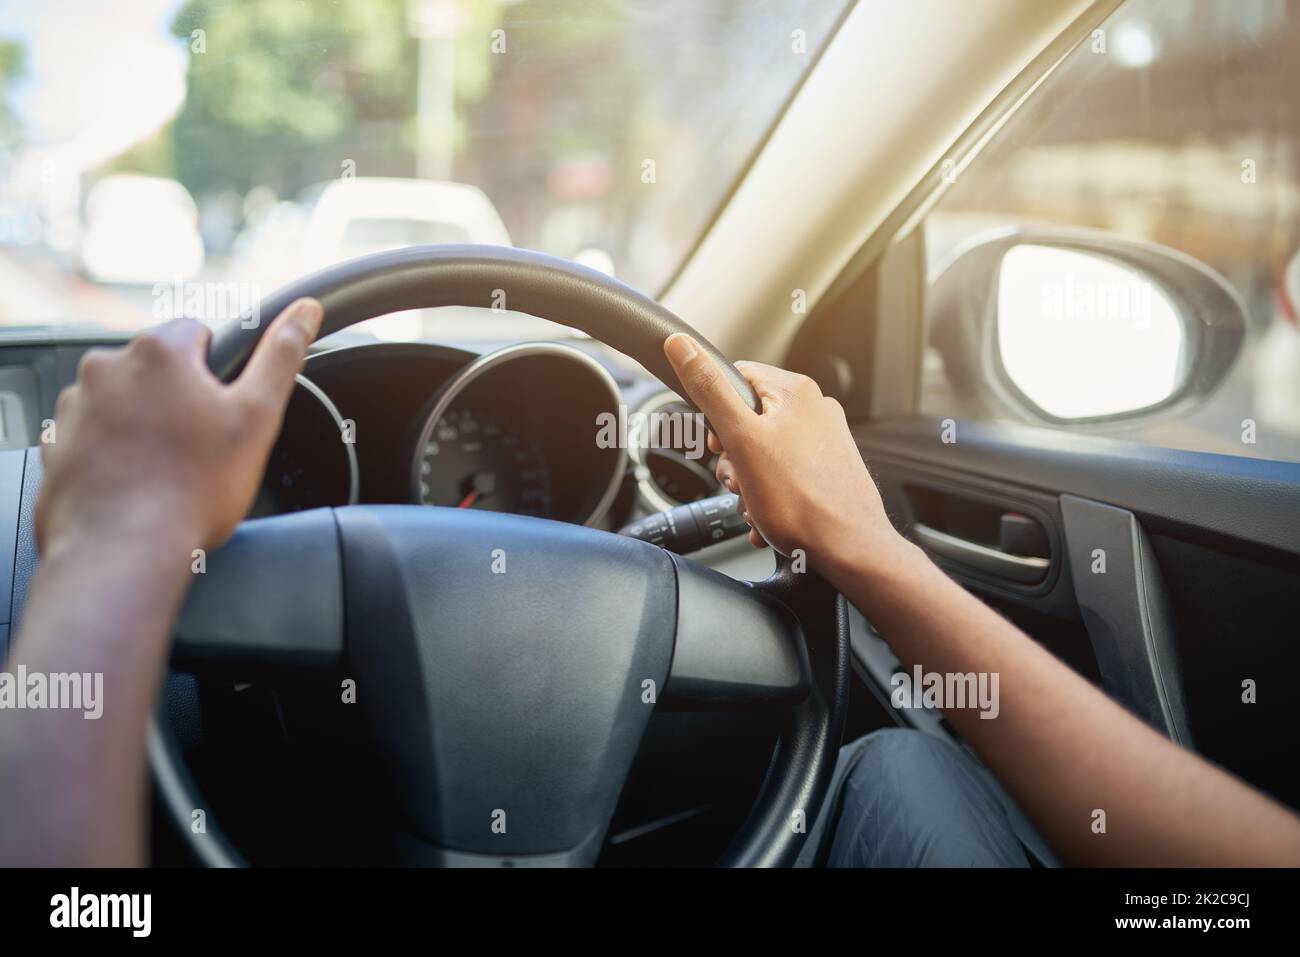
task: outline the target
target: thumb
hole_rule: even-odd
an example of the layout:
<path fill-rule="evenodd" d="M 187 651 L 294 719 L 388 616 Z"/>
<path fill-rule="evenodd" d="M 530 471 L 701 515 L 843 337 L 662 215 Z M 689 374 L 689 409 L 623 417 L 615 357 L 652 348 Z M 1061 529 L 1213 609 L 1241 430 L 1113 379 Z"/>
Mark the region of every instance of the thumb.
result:
<path fill-rule="evenodd" d="M 296 374 L 301 369 L 307 348 L 316 337 L 323 318 L 321 303 L 313 299 L 303 298 L 293 302 L 273 321 L 257 345 L 244 370 L 232 388 L 258 408 L 282 411 L 293 389 Z"/>
<path fill-rule="evenodd" d="M 664 352 L 688 397 L 704 414 L 725 445 L 730 437 L 753 412 L 725 376 L 715 360 L 689 336 L 683 333 L 675 333 L 664 342 Z"/>

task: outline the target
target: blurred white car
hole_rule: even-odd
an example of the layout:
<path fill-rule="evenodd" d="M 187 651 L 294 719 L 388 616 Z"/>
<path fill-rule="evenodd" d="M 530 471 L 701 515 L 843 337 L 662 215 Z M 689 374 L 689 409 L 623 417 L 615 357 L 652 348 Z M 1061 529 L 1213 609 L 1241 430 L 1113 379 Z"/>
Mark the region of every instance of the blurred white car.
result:
<path fill-rule="evenodd" d="M 279 200 L 264 210 L 240 232 L 232 244 L 229 272 L 240 280 L 257 286 L 263 294 L 268 294 L 300 277 L 303 273 L 302 256 L 307 233 L 308 210 L 298 203 Z"/>
<path fill-rule="evenodd" d="M 490 199 L 479 189 L 468 184 L 396 178 L 354 178 L 335 181 L 326 186 L 317 199 L 308 222 L 304 253 L 306 270 L 312 271 L 347 259 L 404 246 L 435 243 L 463 243 L 511 245 L 510 235 Z"/>
<path fill-rule="evenodd" d="M 304 272 L 311 272 L 342 261 L 395 248 L 425 244 L 472 244 L 511 245 L 510 235 L 491 200 L 477 187 L 458 183 L 412 179 L 363 177 L 334 181 L 325 186 L 314 203 L 307 225 L 304 243 Z M 425 332 L 426 315 L 417 311 L 380 317 L 361 326 L 379 338 L 400 341 L 420 338 Z"/>
<path fill-rule="evenodd" d="M 1261 339 L 1256 351 L 1257 363 L 1255 380 L 1256 402 L 1261 423 L 1267 427 L 1284 431 L 1291 436 L 1300 436 L 1300 249 L 1284 268 L 1279 282 L 1275 317 Z"/>
<path fill-rule="evenodd" d="M 99 283 L 132 284 L 185 281 L 195 276 L 203 267 L 205 255 L 195 203 L 183 185 L 173 180 L 139 175 L 112 175 L 99 180 L 89 192 L 85 208 L 86 227 L 81 246 L 82 265 L 90 278 Z"/>

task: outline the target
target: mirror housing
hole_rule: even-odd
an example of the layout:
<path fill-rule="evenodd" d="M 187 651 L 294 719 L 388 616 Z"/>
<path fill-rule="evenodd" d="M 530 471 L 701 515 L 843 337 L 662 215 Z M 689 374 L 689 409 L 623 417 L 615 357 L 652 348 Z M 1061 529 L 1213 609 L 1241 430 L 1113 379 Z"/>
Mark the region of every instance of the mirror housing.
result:
<path fill-rule="evenodd" d="M 942 356 L 950 383 L 958 392 L 992 405 L 993 411 L 1013 410 L 1052 424 L 1103 423 L 1137 418 L 1199 401 L 1218 388 L 1240 352 L 1247 328 L 1247 312 L 1239 296 L 1218 273 L 1191 257 L 1168 247 L 1098 231 L 1054 226 L 1018 226 L 978 234 L 957 248 L 930 283 L 926 307 L 930 341 Z M 1146 398 L 1136 407 L 1107 407 L 1099 401 L 1091 410 L 1080 404 L 1069 414 L 1060 403 L 1048 403 L 1008 367 L 1000 332 L 999 308 L 1006 303 L 1002 288 L 1009 252 L 1025 253 L 1035 247 L 1045 262 L 1066 263 L 1071 255 L 1089 258 L 1098 274 L 1128 275 L 1151 288 L 1145 300 L 1166 327 L 1172 324 L 1181 336 L 1176 355 L 1156 357 L 1162 374 L 1173 377 L 1167 390 L 1146 389 Z M 1088 362 L 1090 357 L 1077 350 L 1057 358 L 1062 364 Z M 1174 349 L 1169 328 L 1163 328 L 1164 347 Z M 1097 380 L 1104 383 L 1106 368 L 1096 368 Z M 1130 363 L 1129 376 L 1139 376 L 1142 370 Z M 1045 364 L 1054 357 L 1042 355 Z"/>

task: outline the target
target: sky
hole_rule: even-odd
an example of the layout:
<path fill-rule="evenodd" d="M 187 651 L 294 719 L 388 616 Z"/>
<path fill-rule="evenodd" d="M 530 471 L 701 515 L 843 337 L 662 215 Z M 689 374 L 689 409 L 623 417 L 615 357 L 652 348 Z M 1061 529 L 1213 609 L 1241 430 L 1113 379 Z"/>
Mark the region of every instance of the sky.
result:
<path fill-rule="evenodd" d="M 26 76 L 13 95 L 13 103 L 25 127 L 27 144 L 56 147 L 74 154 L 84 168 L 92 166 L 149 137 L 178 111 L 185 97 L 186 42 L 169 35 L 168 24 L 182 0 L 0 0 L 0 37 L 20 41 L 27 49 Z"/>

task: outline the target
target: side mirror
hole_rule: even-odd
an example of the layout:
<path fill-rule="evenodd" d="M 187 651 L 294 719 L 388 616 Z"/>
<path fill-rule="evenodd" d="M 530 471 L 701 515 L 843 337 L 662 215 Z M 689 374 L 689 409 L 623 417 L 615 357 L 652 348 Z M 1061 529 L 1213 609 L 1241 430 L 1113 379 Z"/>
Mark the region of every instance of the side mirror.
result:
<path fill-rule="evenodd" d="M 958 249 L 931 284 L 926 308 L 931 341 L 943 357 L 950 382 L 960 391 L 1052 423 L 1102 422 L 1146 415 L 1205 397 L 1221 383 L 1240 351 L 1247 325 L 1246 309 L 1235 292 L 1214 270 L 1174 249 L 1093 231 L 1046 227 L 1019 227 L 976 236 Z"/>

